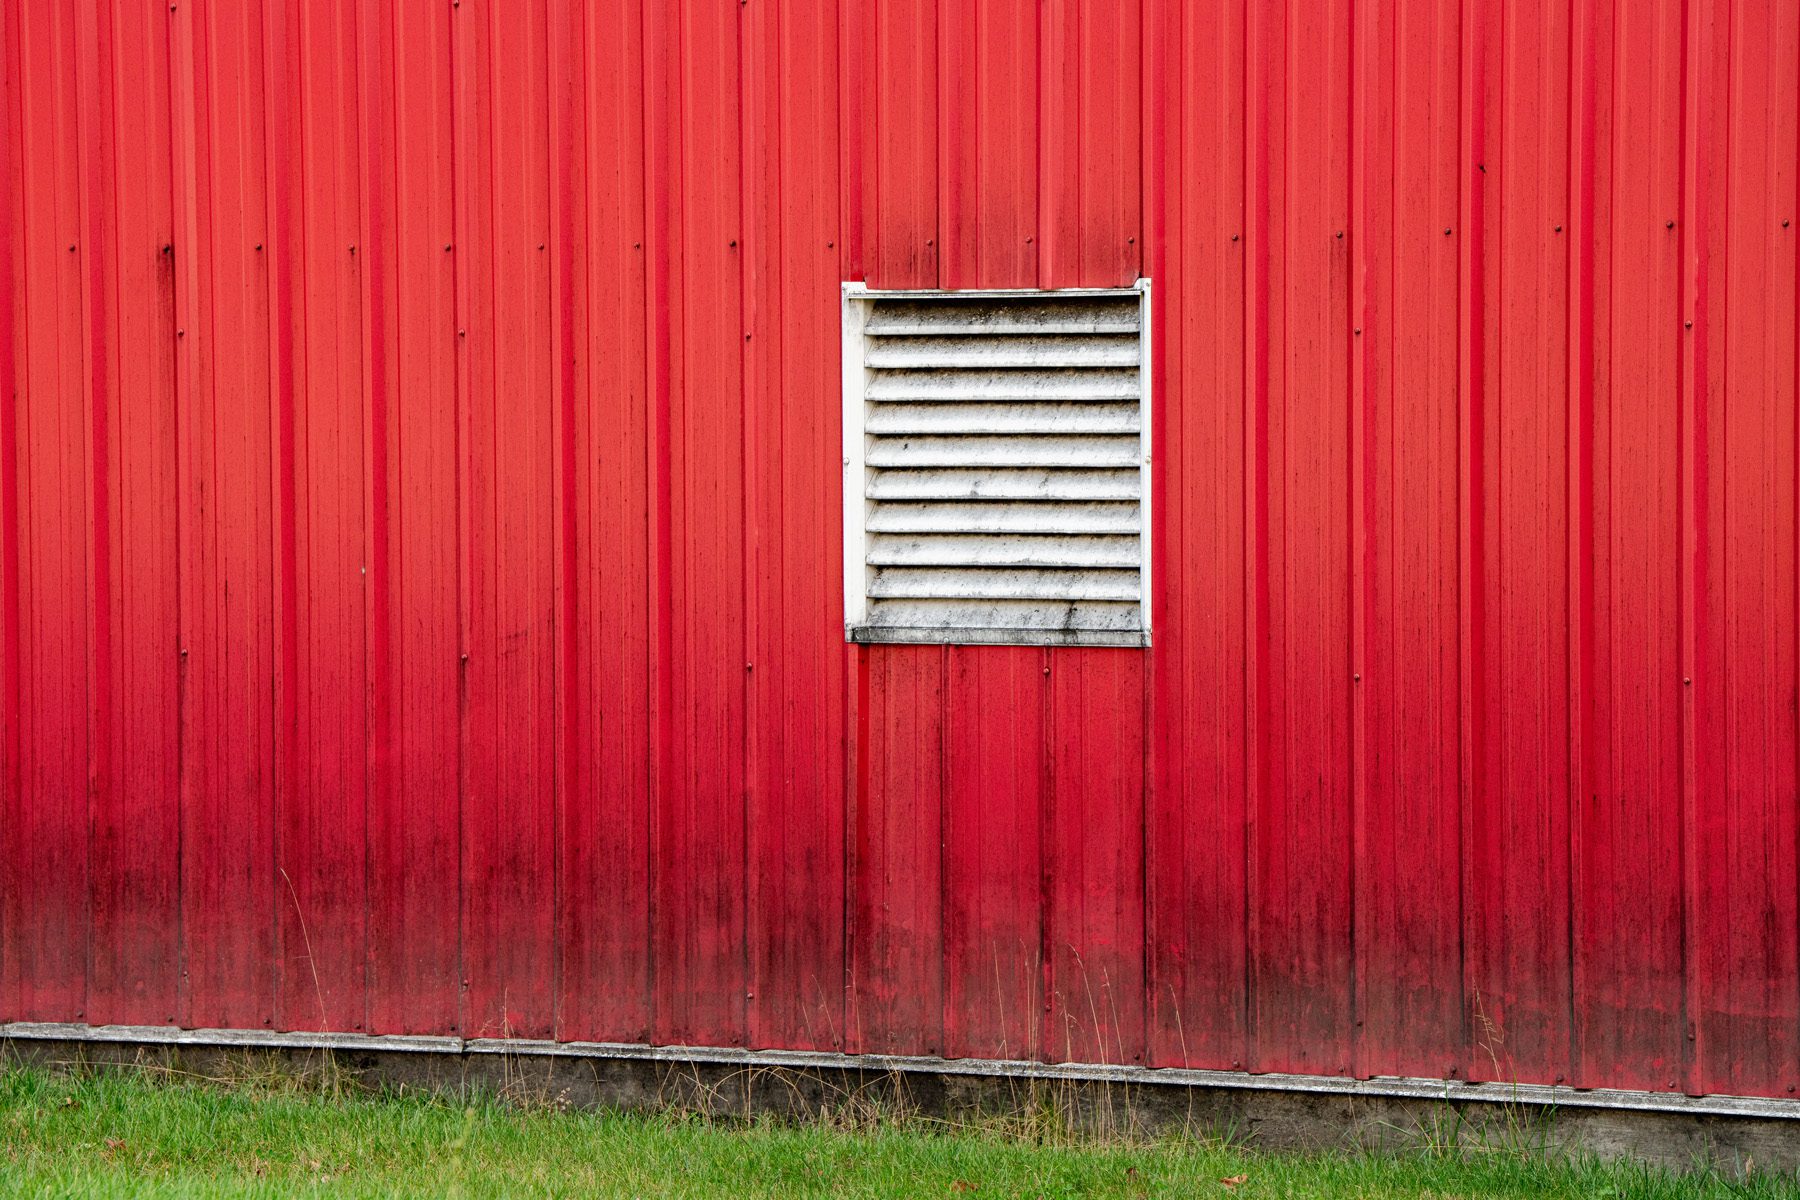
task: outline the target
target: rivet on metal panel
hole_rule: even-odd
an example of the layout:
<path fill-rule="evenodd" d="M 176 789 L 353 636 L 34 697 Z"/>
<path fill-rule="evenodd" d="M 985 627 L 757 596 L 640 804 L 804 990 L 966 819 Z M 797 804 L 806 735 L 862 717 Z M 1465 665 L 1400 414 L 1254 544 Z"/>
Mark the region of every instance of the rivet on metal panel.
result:
<path fill-rule="evenodd" d="M 753 671 L 754 667 L 754 664 L 750 662 L 745 662 L 745 671 Z"/>
<path fill-rule="evenodd" d="M 1453 231 L 1448 227 L 1443 230 L 1444 236 L 1451 236 Z"/>
<path fill-rule="evenodd" d="M 162 253 L 167 254 L 172 253 L 172 246 L 166 243 L 162 248 Z"/>
<path fill-rule="evenodd" d="M 77 248 L 76 245 L 72 244 L 67 248 L 70 253 L 75 253 Z"/>
<path fill-rule="evenodd" d="M 1361 677 L 1360 673 L 1353 673 L 1353 681 L 1360 682 Z"/>
<path fill-rule="evenodd" d="M 177 337 L 185 337 L 185 329 L 177 329 Z"/>
<path fill-rule="evenodd" d="M 1235 233 L 1231 235 L 1231 241 L 1235 243 L 1235 242 L 1239 241 L 1240 235 Z"/>
<path fill-rule="evenodd" d="M 444 247 L 444 252 L 449 253 L 453 250 L 452 244 L 446 244 Z"/>
<path fill-rule="evenodd" d="M 1353 330 L 1355 336 L 1361 336 L 1362 332 L 1361 328 L 1358 327 Z"/>
<path fill-rule="evenodd" d="M 355 254 L 357 249 L 355 245 L 353 244 L 348 247 L 348 253 Z"/>
<path fill-rule="evenodd" d="M 263 244 L 257 243 L 254 247 L 255 251 L 262 252 L 263 248 Z"/>
<path fill-rule="evenodd" d="M 1666 222 L 1665 228 L 1672 230 L 1675 226 L 1675 221 L 1671 219 Z"/>
<path fill-rule="evenodd" d="M 1554 226 L 1553 231 L 1556 233 L 1561 234 L 1563 227 L 1559 224 Z"/>
<path fill-rule="evenodd" d="M 1691 677 L 1684 677 L 1683 682 L 1685 686 L 1691 686 Z"/>
<path fill-rule="evenodd" d="M 1693 326 L 1693 323 L 1691 319 L 1684 322 L 1684 327 L 1690 330 Z"/>
<path fill-rule="evenodd" d="M 737 240 L 731 240 L 728 244 L 730 248 L 736 248 L 737 244 Z"/>
<path fill-rule="evenodd" d="M 834 242 L 828 241 L 825 246 L 829 249 L 834 247 Z"/>
<path fill-rule="evenodd" d="M 1342 230 L 1338 230 L 1335 235 L 1337 239 L 1341 239 L 1344 237 L 1344 233 Z"/>
<path fill-rule="evenodd" d="M 1028 236 L 1025 240 L 1025 244 L 1032 244 L 1033 238 Z"/>

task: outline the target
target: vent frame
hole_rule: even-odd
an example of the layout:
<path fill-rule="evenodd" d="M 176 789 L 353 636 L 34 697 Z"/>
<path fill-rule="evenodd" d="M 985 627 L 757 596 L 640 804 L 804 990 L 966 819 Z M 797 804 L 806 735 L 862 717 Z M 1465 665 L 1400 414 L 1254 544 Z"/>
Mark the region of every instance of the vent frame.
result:
<path fill-rule="evenodd" d="M 1151 281 L 1141 278 L 1128 288 L 917 290 L 872 289 L 857 281 L 842 284 L 843 578 L 846 641 L 854 643 L 1149 647 L 1152 629 L 1153 495 L 1153 410 Z M 928 304 L 934 301 L 1046 301 L 1134 297 L 1137 309 L 1135 372 L 1137 395 L 1137 578 L 1136 621 L 1114 627 L 1078 628 L 1023 624 L 966 624 L 953 621 L 901 624 L 871 620 L 871 595 L 876 569 L 869 563 L 871 527 L 879 502 L 869 496 L 874 434 L 870 431 L 871 387 L 877 370 L 867 362 L 872 336 L 866 331 L 879 301 Z M 1032 436 L 1014 431 L 1000 431 L 993 438 Z"/>

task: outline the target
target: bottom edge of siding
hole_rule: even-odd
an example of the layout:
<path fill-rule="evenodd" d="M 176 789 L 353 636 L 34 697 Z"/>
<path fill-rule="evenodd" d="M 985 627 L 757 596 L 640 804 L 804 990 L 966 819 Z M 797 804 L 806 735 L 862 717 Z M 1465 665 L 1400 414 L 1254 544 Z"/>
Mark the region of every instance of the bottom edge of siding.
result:
<path fill-rule="evenodd" d="M 1800 1120 L 1800 1101 L 1737 1095 L 1696 1096 L 1616 1089 L 1580 1089 L 1567 1086 L 1378 1076 L 1361 1078 L 1168 1067 L 1163 1068 L 1092 1063 L 1045 1063 L 1027 1060 L 963 1059 L 767 1049 L 410 1035 L 389 1035 L 238 1029 L 186 1029 L 170 1026 L 95 1026 L 77 1023 L 16 1022 L 0 1024 L 0 1044 L 9 1039 L 120 1044 L 395 1052 L 453 1055 L 505 1055 L 620 1059 L 703 1064 L 1074 1081 L 1252 1091 L 1284 1091 L 1326 1095 L 1525 1105 L 1549 1108 L 1607 1108 L 1707 1116 Z"/>

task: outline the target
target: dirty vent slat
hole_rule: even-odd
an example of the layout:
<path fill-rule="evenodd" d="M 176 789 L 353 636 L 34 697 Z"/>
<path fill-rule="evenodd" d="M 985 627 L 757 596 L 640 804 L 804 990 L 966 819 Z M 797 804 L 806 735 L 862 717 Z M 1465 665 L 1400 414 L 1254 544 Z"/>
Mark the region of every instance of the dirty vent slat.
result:
<path fill-rule="evenodd" d="M 1147 414 L 1143 335 L 1147 320 L 1147 292 L 1136 289 L 1112 293 L 884 294 L 846 299 L 847 351 L 858 355 L 847 380 L 847 403 L 857 406 L 845 464 L 860 475 L 861 497 L 846 483 L 847 531 L 856 537 L 856 556 L 845 563 L 850 634 L 854 640 L 1146 645 Z"/>

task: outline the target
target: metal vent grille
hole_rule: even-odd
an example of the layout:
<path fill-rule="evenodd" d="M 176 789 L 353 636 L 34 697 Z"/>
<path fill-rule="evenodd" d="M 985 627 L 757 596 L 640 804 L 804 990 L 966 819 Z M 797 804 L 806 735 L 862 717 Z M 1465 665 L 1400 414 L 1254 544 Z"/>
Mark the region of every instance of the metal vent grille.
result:
<path fill-rule="evenodd" d="M 873 292 L 847 284 L 844 296 L 846 624 L 853 641 L 1111 645 L 1148 644 L 1149 485 L 1148 284 L 1127 291 L 983 292 Z"/>

